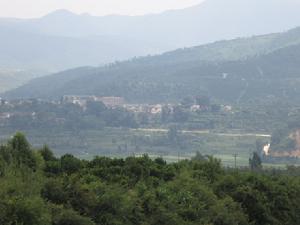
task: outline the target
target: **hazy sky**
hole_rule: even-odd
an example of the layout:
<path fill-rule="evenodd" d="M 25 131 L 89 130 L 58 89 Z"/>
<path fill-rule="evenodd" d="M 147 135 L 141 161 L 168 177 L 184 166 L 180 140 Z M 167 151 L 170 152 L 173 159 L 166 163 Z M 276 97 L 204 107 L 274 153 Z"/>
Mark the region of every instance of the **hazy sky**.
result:
<path fill-rule="evenodd" d="M 0 0 L 0 17 L 38 17 L 46 14 L 52 11 L 59 9 L 67 9 L 77 13 L 89 13 L 93 15 L 121 14 L 126 15 L 138 15 L 151 13 L 155 13 L 163 11 L 170 9 L 174 9 L 183 8 L 198 4 L 205 0 Z"/>

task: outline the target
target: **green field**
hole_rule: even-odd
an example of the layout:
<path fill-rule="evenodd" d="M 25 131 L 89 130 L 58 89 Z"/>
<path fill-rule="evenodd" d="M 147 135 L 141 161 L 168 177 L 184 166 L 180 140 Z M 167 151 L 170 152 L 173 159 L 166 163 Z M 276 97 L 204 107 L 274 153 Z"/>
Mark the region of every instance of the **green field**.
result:
<path fill-rule="evenodd" d="M 225 166 L 235 166 L 234 154 L 237 154 L 236 162 L 239 167 L 247 166 L 249 157 L 256 148 L 255 144 L 257 139 L 261 139 L 266 143 L 270 141 L 268 137 L 259 137 L 249 134 L 240 135 L 234 134 L 225 134 L 205 132 L 182 132 L 179 134 L 180 138 L 180 144 L 174 143 L 168 143 L 167 131 L 163 130 L 149 130 L 145 129 L 141 130 L 109 128 L 102 130 L 70 131 L 59 130 L 35 131 L 23 131 L 27 136 L 34 147 L 40 147 L 46 144 L 58 155 L 67 153 L 71 153 L 81 158 L 88 159 L 92 159 L 95 155 L 99 155 L 113 157 L 126 157 L 132 155 L 138 156 L 143 154 L 147 154 L 154 158 L 157 157 L 162 157 L 169 162 L 174 162 L 179 160 L 188 159 L 194 156 L 197 151 L 204 155 L 211 155 L 217 158 L 220 158 Z M 0 139 L 5 140 L 14 133 L 5 131 L 0 131 Z"/>

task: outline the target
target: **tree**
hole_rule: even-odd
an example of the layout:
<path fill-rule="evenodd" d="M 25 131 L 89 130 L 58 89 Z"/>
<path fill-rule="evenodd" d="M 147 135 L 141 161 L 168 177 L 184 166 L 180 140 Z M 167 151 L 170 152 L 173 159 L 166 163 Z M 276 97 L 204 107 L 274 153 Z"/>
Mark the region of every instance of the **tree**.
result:
<path fill-rule="evenodd" d="M 189 113 L 185 111 L 182 107 L 178 106 L 176 106 L 175 108 L 174 106 L 174 111 L 173 116 L 174 122 L 186 122 L 189 118 Z"/>
<path fill-rule="evenodd" d="M 51 202 L 55 204 L 63 204 L 67 202 L 67 196 L 63 187 L 63 183 L 60 180 L 56 179 L 50 179 L 48 182 L 47 181 L 41 191 L 41 195 L 43 198 L 44 199 Z"/>
<path fill-rule="evenodd" d="M 72 155 L 71 154 L 67 154 L 61 157 L 61 167 L 62 171 L 67 173 L 69 174 L 74 173 L 80 170 L 82 166 L 82 164 L 80 160 L 76 158 Z"/>
<path fill-rule="evenodd" d="M 46 162 L 48 161 L 52 161 L 56 160 L 56 159 L 53 153 L 46 144 L 40 151 L 39 151 L 43 158 Z"/>
<path fill-rule="evenodd" d="M 162 123 L 166 123 L 169 122 L 171 114 L 171 109 L 169 107 L 165 106 L 162 107 L 161 117 L 161 121 Z"/>
<path fill-rule="evenodd" d="M 0 176 L 1 178 L 4 174 L 5 168 L 5 162 L 0 155 Z"/>
<path fill-rule="evenodd" d="M 145 125 L 149 124 L 149 118 L 147 114 L 148 113 L 140 113 L 136 116 L 138 117 L 137 121 L 138 119 L 139 124 Z"/>
<path fill-rule="evenodd" d="M 252 171 L 257 171 L 262 169 L 262 162 L 260 157 L 258 153 L 257 152 L 253 152 L 253 154 L 252 158 L 249 159 L 249 164 Z"/>
<path fill-rule="evenodd" d="M 42 199 L 36 196 L 32 197 L 28 197 L 17 199 L 12 199 L 12 201 L 8 202 L 6 210 L 8 213 L 6 220 L 8 221 L 15 220 L 11 223 L 6 223 L 7 225 L 9 224 L 36 225 L 50 225 L 51 223 L 51 218 L 49 210 L 46 205 L 42 200 Z M 1 222 L 1 218 L 0 220 L 1 224 L 6 224 Z"/>
<path fill-rule="evenodd" d="M 56 206 L 53 210 L 53 225 L 95 225 L 95 223 L 89 218 L 81 216 L 76 212 L 70 209 L 65 209 Z"/>
<path fill-rule="evenodd" d="M 32 169 L 36 169 L 37 164 L 34 156 L 32 151 L 31 150 L 30 145 L 25 136 L 25 135 L 20 132 L 17 132 L 14 136 L 9 143 L 9 146 L 12 150 L 12 154 L 15 161 L 16 159 L 16 162 L 18 166 L 25 165 Z"/>
<path fill-rule="evenodd" d="M 86 113 L 92 115 L 96 115 L 94 116 L 100 117 L 105 110 L 107 109 L 104 103 L 97 101 L 88 101 L 86 105 Z"/>
<path fill-rule="evenodd" d="M 192 159 L 194 161 L 206 161 L 207 159 L 207 157 L 203 156 L 198 150 L 195 155 Z"/>

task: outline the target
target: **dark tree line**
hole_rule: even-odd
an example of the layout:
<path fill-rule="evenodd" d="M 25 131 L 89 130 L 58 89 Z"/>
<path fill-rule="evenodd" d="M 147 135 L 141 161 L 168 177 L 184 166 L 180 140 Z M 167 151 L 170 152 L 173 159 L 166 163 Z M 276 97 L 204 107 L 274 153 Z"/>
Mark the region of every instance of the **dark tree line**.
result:
<path fill-rule="evenodd" d="M 296 167 L 290 167 L 285 171 L 239 171 L 222 168 L 220 161 L 211 157 L 205 157 L 198 154 L 191 160 L 187 160 L 176 163 L 168 164 L 161 157 L 153 160 L 146 155 L 139 158 L 131 157 L 124 159 L 97 157 L 90 161 L 80 160 L 69 153 L 57 158 L 47 146 L 37 150 L 33 150 L 23 134 L 17 133 L 12 139 L 0 147 L 0 225 L 112 225 L 158 225 L 197 225 L 201 224 L 230 225 L 247 225 L 284 224 L 291 225 L 300 224 L 300 169 Z M 257 163 L 255 154 L 252 160 Z"/>

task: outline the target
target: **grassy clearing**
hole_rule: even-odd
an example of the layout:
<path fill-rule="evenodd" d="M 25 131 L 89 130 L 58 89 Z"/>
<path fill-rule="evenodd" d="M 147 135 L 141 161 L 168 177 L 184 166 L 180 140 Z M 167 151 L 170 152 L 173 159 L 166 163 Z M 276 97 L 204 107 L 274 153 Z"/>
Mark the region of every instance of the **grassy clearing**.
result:
<path fill-rule="evenodd" d="M 179 148 L 177 144 L 170 143 L 167 136 L 167 132 L 158 130 L 153 131 L 145 130 L 115 129 L 117 128 L 106 128 L 103 130 L 91 130 L 76 132 L 63 130 L 59 131 L 55 130 L 39 131 L 24 131 L 34 147 L 40 147 L 46 144 L 55 151 L 58 156 L 67 153 L 71 153 L 79 157 L 86 159 L 91 159 L 96 155 L 100 155 L 112 157 L 125 157 L 133 155 L 149 154 L 151 158 L 162 157 L 169 162 L 173 162 L 185 159 L 189 159 L 198 151 L 204 155 L 211 155 L 222 160 L 222 163 L 226 166 L 235 166 L 234 154 L 237 154 L 237 166 L 241 167 L 248 166 L 248 160 L 250 155 L 255 149 L 255 143 L 257 139 L 261 139 L 266 142 L 269 142 L 270 137 L 259 137 L 248 135 L 221 135 L 216 133 L 204 132 L 184 132 L 180 135 L 181 143 Z M 12 135 L 12 133 L 0 131 L 0 137 L 2 140 Z"/>
<path fill-rule="evenodd" d="M 147 153 L 151 158 L 163 157 L 168 162 L 176 162 L 179 160 L 189 159 L 193 157 L 197 151 L 204 155 L 210 155 L 220 159 L 224 166 L 235 167 L 235 154 L 237 155 L 236 160 L 237 167 L 244 167 L 248 166 L 250 156 L 256 148 L 255 143 L 257 139 L 261 139 L 266 143 L 270 141 L 270 137 L 266 136 L 246 135 L 236 135 L 207 132 L 184 132 L 180 135 L 182 146 L 178 148 L 178 145 L 169 143 L 166 130 L 137 130 L 110 128 L 106 128 L 102 130 L 87 130 L 78 132 L 62 130 L 53 130 L 37 131 L 31 130 L 23 131 L 27 136 L 32 145 L 37 148 L 47 144 L 58 155 L 62 155 L 66 153 L 71 153 L 80 158 L 90 160 L 96 155 L 112 157 L 117 157 L 140 156 Z M 11 136 L 13 132 L 0 130 L 0 143 Z M 283 169 L 287 166 L 283 164 L 265 164 L 265 168 L 275 168 Z"/>

